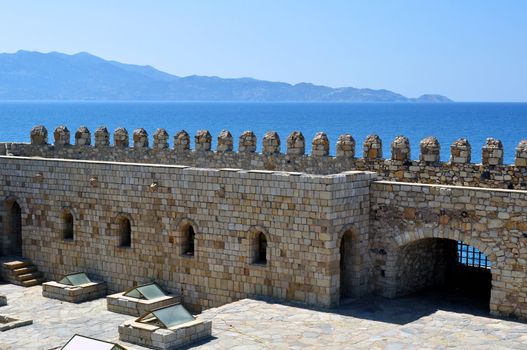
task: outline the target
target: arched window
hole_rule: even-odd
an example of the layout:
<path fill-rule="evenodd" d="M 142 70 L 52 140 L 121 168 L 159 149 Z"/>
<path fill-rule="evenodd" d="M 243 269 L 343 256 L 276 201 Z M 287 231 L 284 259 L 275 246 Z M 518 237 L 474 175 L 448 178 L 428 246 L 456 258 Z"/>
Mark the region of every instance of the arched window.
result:
<path fill-rule="evenodd" d="M 65 240 L 73 240 L 74 238 L 74 218 L 70 210 L 66 209 L 62 212 L 61 219 L 61 224 L 62 238 Z"/>
<path fill-rule="evenodd" d="M 259 228 L 254 228 L 250 230 L 248 242 L 249 246 L 249 262 L 253 264 L 262 265 L 266 265 L 267 261 L 267 253 L 268 243 L 266 234 Z"/>
<path fill-rule="evenodd" d="M 264 264 L 266 264 L 267 260 L 267 239 L 264 233 L 260 232 L 258 235 L 257 241 L 257 250 L 256 259 L 255 263 Z"/>
<path fill-rule="evenodd" d="M 194 229 L 192 225 L 189 224 L 184 227 L 183 234 L 183 255 L 190 256 L 194 256 L 195 250 L 195 233 Z"/>
<path fill-rule="evenodd" d="M 118 219 L 119 242 L 119 247 L 131 247 L 131 225 L 130 220 L 126 217 L 121 215 Z"/>

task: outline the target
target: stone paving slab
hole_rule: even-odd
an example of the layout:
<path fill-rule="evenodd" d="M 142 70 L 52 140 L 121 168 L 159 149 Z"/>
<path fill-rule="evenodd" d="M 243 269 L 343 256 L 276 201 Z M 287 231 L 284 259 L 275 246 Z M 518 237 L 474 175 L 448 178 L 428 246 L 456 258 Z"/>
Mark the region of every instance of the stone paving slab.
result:
<path fill-rule="evenodd" d="M 268 301 L 246 299 L 205 311 L 201 317 L 213 321 L 213 338 L 195 346 L 199 349 L 383 349 L 389 350 L 408 349 L 527 349 L 527 324 L 517 321 L 492 318 L 485 315 L 485 311 L 465 299 L 434 294 L 427 294 L 391 300 L 376 297 L 370 297 L 348 303 L 335 310 L 316 310 L 290 305 L 279 304 Z M 77 333 L 110 341 L 118 341 L 118 325 L 132 317 L 107 311 L 105 298 L 79 304 L 72 304 L 42 297 L 42 286 L 26 288 L 14 285 L 0 285 L 0 293 L 8 296 L 8 305 L 0 308 L 0 314 L 33 319 L 34 324 L 0 333 L 0 350 L 37 349 L 51 349 L 63 345 L 73 334 Z M 145 350 L 135 345 L 120 342 L 129 349 Z"/>

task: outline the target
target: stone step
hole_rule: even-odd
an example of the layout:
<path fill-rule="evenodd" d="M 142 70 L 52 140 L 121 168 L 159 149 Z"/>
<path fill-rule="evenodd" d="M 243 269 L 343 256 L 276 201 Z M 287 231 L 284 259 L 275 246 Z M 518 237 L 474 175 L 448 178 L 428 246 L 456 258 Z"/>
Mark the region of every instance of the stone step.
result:
<path fill-rule="evenodd" d="M 13 274 L 16 276 L 25 274 L 37 271 L 37 270 L 36 266 L 32 265 L 28 266 L 12 270 Z"/>
<path fill-rule="evenodd" d="M 38 272 L 32 272 L 25 274 L 19 275 L 16 277 L 20 282 L 34 279 L 38 279 L 42 277 L 43 275 L 42 273 L 37 271 Z"/>
<path fill-rule="evenodd" d="M 4 262 L 3 265 L 3 266 L 9 270 L 13 270 L 29 266 L 33 265 L 32 264 L 32 263 L 28 261 L 17 260 L 13 260 L 13 261 Z"/>
<path fill-rule="evenodd" d="M 26 280 L 20 282 L 20 285 L 25 287 L 29 287 L 41 284 L 45 281 L 44 280 L 43 278 L 38 278 L 34 279 Z"/>

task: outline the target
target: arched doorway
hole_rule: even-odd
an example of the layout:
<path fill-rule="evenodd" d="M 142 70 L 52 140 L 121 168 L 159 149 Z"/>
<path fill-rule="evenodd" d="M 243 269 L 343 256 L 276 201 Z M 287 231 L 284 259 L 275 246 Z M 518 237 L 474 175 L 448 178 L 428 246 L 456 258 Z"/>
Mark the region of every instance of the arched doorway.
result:
<path fill-rule="evenodd" d="M 359 292 L 359 285 L 360 281 L 359 277 L 360 267 L 360 253 L 359 244 L 356 233 L 351 229 L 349 229 L 344 232 L 340 241 L 340 298 L 343 299 L 358 296 Z"/>
<path fill-rule="evenodd" d="M 6 215 L 5 216 L 4 232 L 2 241 L 3 245 L 2 251 L 3 255 L 9 255 L 22 256 L 22 230 L 21 209 L 19 205 L 16 200 L 11 199 L 5 201 L 4 206 Z"/>
<path fill-rule="evenodd" d="M 422 238 L 406 243 L 398 248 L 395 256 L 387 266 L 388 284 L 392 289 L 390 295 L 395 296 L 403 296 L 419 292 L 425 292 L 429 295 L 438 295 L 442 302 L 459 302 L 460 306 L 488 312 L 492 285 L 491 263 L 488 257 L 477 248 L 465 242 L 446 238 Z"/>

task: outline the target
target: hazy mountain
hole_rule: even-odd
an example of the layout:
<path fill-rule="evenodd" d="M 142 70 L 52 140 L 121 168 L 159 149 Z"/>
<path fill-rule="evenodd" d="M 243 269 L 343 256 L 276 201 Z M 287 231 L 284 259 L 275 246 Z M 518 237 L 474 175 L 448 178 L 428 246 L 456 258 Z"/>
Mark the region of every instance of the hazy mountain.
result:
<path fill-rule="evenodd" d="M 334 88 L 306 83 L 292 85 L 287 83 L 258 80 L 250 78 L 232 79 L 225 79 L 217 77 L 199 76 L 178 77 L 158 70 L 150 66 L 140 66 L 105 60 L 83 52 L 71 55 L 54 52 L 46 53 L 19 51 L 13 54 L 0 54 L 0 100 L 144 100 L 209 101 L 322 101 L 345 102 L 451 102 L 448 98 L 438 95 L 424 95 L 418 98 L 408 98 L 388 90 L 361 89 L 350 87 Z"/>

